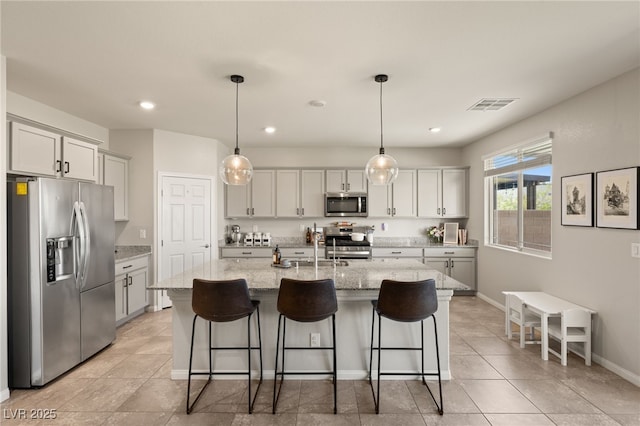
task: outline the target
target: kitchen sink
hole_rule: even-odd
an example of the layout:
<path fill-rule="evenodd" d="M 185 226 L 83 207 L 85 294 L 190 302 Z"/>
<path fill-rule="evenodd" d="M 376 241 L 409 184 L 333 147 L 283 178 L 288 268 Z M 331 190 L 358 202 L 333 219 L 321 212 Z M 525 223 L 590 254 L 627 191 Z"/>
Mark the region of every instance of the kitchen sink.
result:
<path fill-rule="evenodd" d="M 299 267 L 314 267 L 314 260 L 290 260 L 292 266 L 296 267 L 296 262 Z M 334 266 L 334 260 L 326 259 L 318 259 L 318 267 Z M 344 260 L 336 260 L 335 262 L 336 266 L 347 266 L 349 265 L 348 261 Z"/>

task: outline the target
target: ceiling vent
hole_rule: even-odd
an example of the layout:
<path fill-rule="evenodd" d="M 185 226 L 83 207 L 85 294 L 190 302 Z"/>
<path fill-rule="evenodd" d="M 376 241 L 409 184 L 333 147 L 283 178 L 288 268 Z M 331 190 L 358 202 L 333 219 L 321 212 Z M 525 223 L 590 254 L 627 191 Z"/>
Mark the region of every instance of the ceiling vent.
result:
<path fill-rule="evenodd" d="M 483 98 L 467 109 L 473 111 L 496 111 L 502 109 L 513 102 L 519 98 Z"/>

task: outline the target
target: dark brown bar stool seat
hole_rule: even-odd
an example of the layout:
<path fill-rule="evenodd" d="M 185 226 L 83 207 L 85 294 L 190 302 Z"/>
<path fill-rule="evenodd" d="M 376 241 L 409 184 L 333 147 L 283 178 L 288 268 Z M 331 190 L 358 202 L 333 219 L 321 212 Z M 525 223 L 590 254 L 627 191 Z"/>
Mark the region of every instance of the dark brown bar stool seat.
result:
<path fill-rule="evenodd" d="M 443 412 L 443 405 L 437 329 L 435 314 L 438 308 L 437 294 L 434 279 L 422 280 L 424 281 L 405 282 L 390 280 L 383 280 L 380 289 L 378 299 L 371 302 L 373 306 L 369 378 L 375 405 L 376 414 L 379 414 L 380 396 L 380 375 L 406 375 L 406 373 L 381 372 L 381 352 L 385 350 L 394 351 L 407 350 L 414 351 L 419 350 L 421 354 L 421 368 L 420 375 L 441 416 Z M 381 331 L 382 317 L 399 322 L 421 322 L 421 347 L 381 347 Z M 433 319 L 434 327 L 437 367 L 438 373 L 425 373 L 424 366 L 424 320 L 430 317 Z M 425 379 L 425 376 L 438 376 L 440 403 L 437 402 Z M 373 353 L 375 349 L 378 355 L 377 393 L 374 389 L 372 379 Z M 378 319 L 378 346 L 374 348 L 374 333 L 376 312 Z"/>
<path fill-rule="evenodd" d="M 188 415 L 211 381 L 213 375 L 248 375 L 248 412 L 251 414 L 263 377 L 262 354 L 259 308 L 259 301 L 250 299 L 246 279 L 239 279 L 223 281 L 213 281 L 198 279 L 193 279 L 192 308 L 195 313 L 193 320 L 191 342 L 186 410 Z M 212 322 L 230 322 L 247 317 L 247 345 L 230 347 L 222 346 L 212 347 Z M 209 372 L 192 372 L 192 362 L 196 320 L 199 316 L 208 322 Z M 214 350 L 237 350 L 240 349 L 247 350 L 247 370 L 238 372 L 214 372 L 212 358 Z M 260 373 L 259 382 L 253 400 L 251 396 L 251 350 L 259 350 Z M 207 382 L 197 395 L 192 405 L 189 405 L 191 379 L 192 375 L 208 375 Z M 255 311 L 257 322 L 258 346 L 251 346 L 251 317 Z"/>
<path fill-rule="evenodd" d="M 280 285 L 277 303 L 277 308 L 280 313 L 278 321 L 273 403 L 273 414 L 275 414 L 278 400 L 285 374 L 326 374 L 331 373 L 333 377 L 334 397 L 334 414 L 337 414 L 337 377 L 336 354 L 335 314 L 337 310 L 337 301 L 334 281 L 329 279 L 305 281 L 283 278 Z M 286 345 L 286 319 L 298 322 L 315 322 L 324 320 L 329 318 L 332 320 L 332 345 L 319 347 L 299 347 Z M 333 350 L 333 371 L 306 372 L 285 372 L 285 350 Z M 282 364 L 280 372 L 278 368 L 280 334 L 282 324 Z M 277 388 L 278 376 L 281 377 L 280 386 Z"/>

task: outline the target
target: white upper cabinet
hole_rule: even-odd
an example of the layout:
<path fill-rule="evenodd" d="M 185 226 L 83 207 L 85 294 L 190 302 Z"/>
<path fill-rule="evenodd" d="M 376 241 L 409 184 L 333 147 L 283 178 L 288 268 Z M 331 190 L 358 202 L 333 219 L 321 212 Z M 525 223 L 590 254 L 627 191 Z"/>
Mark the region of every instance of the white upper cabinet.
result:
<path fill-rule="evenodd" d="M 301 216 L 306 217 L 324 217 L 324 212 L 325 174 L 324 170 L 301 170 Z"/>
<path fill-rule="evenodd" d="M 467 197 L 467 169 L 445 168 L 447 169 L 427 169 L 418 171 L 418 216 L 426 218 L 458 218 L 467 217 L 466 199 Z"/>
<path fill-rule="evenodd" d="M 326 170 L 326 192 L 367 192 L 367 180 L 364 170 L 356 169 L 351 170 Z"/>
<path fill-rule="evenodd" d="M 232 218 L 255 217 L 274 217 L 276 213 L 276 174 L 275 170 L 254 170 L 253 177 L 249 184 L 245 185 L 225 185 L 225 217 Z"/>
<path fill-rule="evenodd" d="M 97 161 L 97 145 L 57 134 L 18 122 L 11 122 L 11 140 L 9 145 L 10 153 L 10 161 L 7 167 L 9 173 L 58 177 L 63 177 L 96 182 L 98 178 Z"/>
<path fill-rule="evenodd" d="M 63 165 L 62 175 L 65 177 L 96 182 L 98 177 L 97 162 L 97 146 L 89 143 L 74 139 L 63 135 L 62 140 L 62 167 Z"/>
<path fill-rule="evenodd" d="M 117 221 L 128 221 L 128 176 L 129 156 L 114 153 L 104 150 L 99 150 L 97 157 L 97 168 L 98 174 L 97 179 L 97 183 L 114 187 L 114 219 Z"/>
<path fill-rule="evenodd" d="M 276 175 L 276 213 L 277 217 L 299 217 L 301 214 L 300 199 L 300 170 L 284 170 L 277 170 Z"/>
<path fill-rule="evenodd" d="M 391 185 L 371 185 L 369 188 L 369 194 L 368 198 L 369 206 L 369 216 L 378 217 L 416 217 L 417 211 L 416 170 L 400 170 L 397 178 Z"/>

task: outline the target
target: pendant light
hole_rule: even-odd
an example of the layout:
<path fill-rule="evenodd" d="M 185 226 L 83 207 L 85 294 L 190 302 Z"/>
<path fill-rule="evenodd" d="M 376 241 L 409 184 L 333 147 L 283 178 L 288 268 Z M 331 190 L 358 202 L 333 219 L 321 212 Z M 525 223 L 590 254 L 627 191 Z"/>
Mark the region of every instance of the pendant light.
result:
<path fill-rule="evenodd" d="M 393 157 L 386 155 L 383 145 L 382 94 L 382 84 L 388 80 L 388 76 L 384 74 L 380 74 L 375 76 L 374 80 L 380 84 L 380 138 L 381 144 L 379 154 L 372 157 L 366 164 L 365 171 L 368 181 L 374 185 L 387 185 L 393 182 L 398 177 L 398 166 L 397 162 Z"/>
<path fill-rule="evenodd" d="M 244 81 L 244 77 L 239 75 L 231 75 L 230 80 L 236 84 L 236 142 L 234 154 L 227 156 L 220 165 L 219 170 L 219 174 L 223 182 L 228 185 L 245 185 L 250 182 L 253 174 L 253 168 L 251 163 L 247 157 L 240 155 L 240 152 L 238 144 L 238 85 Z"/>

